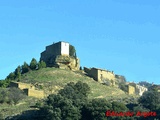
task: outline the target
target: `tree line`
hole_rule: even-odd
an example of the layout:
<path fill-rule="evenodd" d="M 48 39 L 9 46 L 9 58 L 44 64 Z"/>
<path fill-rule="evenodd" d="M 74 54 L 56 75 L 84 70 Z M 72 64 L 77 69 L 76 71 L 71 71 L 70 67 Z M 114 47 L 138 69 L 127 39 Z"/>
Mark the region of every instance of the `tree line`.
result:
<path fill-rule="evenodd" d="M 25 62 L 24 61 L 23 65 L 20 66 L 20 64 L 15 70 L 15 71 L 10 73 L 5 79 L 6 80 L 0 80 L 0 87 L 4 87 L 4 88 L 8 87 L 9 84 L 11 80 L 15 80 L 20 81 L 21 79 L 21 75 L 26 73 L 30 71 L 31 70 L 38 70 L 42 68 L 45 68 L 46 67 L 46 63 L 43 61 L 36 62 L 38 61 L 34 58 L 32 58 L 31 62 L 29 63 L 31 64 L 29 64 Z"/>

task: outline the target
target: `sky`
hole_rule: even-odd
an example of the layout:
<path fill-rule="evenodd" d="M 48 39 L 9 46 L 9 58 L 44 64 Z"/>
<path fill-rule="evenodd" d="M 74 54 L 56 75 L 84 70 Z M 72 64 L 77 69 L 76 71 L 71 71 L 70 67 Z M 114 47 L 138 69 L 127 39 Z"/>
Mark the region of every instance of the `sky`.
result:
<path fill-rule="evenodd" d="M 128 81 L 134 82 L 145 81 L 156 84 L 160 84 L 160 57 L 159 53 L 160 43 L 160 1 L 158 0 L 92 0 L 22 0 L 15 0 L 17 1 L 9 0 L 0 0 L 0 79 L 5 79 L 8 74 L 14 71 L 17 66 L 21 65 L 25 62 L 30 63 L 31 59 L 35 58 L 39 61 L 41 52 L 45 50 L 45 46 L 52 44 L 54 42 L 64 41 L 68 42 L 76 48 L 78 58 L 80 58 L 80 63 L 82 67 L 95 67 L 114 71 L 115 74 L 124 75 Z"/>

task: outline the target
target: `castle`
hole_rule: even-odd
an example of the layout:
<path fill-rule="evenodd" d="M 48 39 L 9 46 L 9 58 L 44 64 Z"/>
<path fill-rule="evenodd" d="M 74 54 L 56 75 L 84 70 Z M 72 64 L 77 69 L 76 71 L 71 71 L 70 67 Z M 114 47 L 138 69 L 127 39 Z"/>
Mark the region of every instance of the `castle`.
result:
<path fill-rule="evenodd" d="M 80 64 L 79 60 L 76 55 L 76 52 L 74 46 L 70 45 L 69 43 L 60 41 L 61 42 L 53 43 L 52 45 L 46 46 L 46 50 L 41 53 L 41 55 L 40 60 L 45 62 L 48 68 L 49 67 L 55 67 L 65 69 L 75 70 L 79 70 L 80 66 Z M 93 67 L 94 68 L 90 68 L 84 67 L 84 72 L 87 76 L 91 77 L 96 81 L 102 84 L 104 84 L 108 86 L 114 86 L 118 87 L 118 83 L 122 83 L 121 82 L 126 84 L 128 90 L 126 91 L 129 95 L 136 94 L 142 96 L 143 93 L 148 90 L 146 87 L 138 85 L 134 83 L 126 83 L 125 77 L 121 75 L 117 75 L 112 71 L 107 70 Z M 49 94 L 48 91 L 41 90 L 36 88 L 36 86 L 32 84 L 23 83 L 19 82 L 13 82 L 13 80 L 10 84 L 10 87 L 14 87 L 18 88 L 22 90 L 26 93 L 27 96 L 32 96 L 38 98 L 43 98 Z"/>
<path fill-rule="evenodd" d="M 71 45 L 69 43 L 60 41 L 61 42 L 53 43 L 52 45 L 46 46 L 46 50 L 41 53 L 41 57 L 40 60 L 45 62 L 48 67 L 55 67 L 65 69 L 75 70 L 79 70 L 80 66 L 80 63 L 78 57 L 77 59 L 75 48 Z"/>

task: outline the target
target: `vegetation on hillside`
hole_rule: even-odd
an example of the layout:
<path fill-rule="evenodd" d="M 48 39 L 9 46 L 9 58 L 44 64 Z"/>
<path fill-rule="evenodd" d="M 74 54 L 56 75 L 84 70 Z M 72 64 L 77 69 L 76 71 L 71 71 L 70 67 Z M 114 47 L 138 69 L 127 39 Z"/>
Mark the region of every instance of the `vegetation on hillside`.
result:
<path fill-rule="evenodd" d="M 77 57 L 76 54 L 76 50 L 74 46 L 70 45 L 69 46 L 69 55 L 73 57 Z"/>
<path fill-rule="evenodd" d="M 20 89 L 14 88 L 7 88 L 11 80 L 29 83 L 40 84 L 40 89 L 50 92 L 48 97 L 40 102 L 35 103 L 33 102 L 36 108 L 31 111 L 23 111 L 23 113 L 9 117 L 8 120 L 21 119 L 25 120 L 30 119 L 60 120 L 62 119 L 71 120 L 69 119 L 82 120 L 88 120 L 88 119 L 92 120 L 119 119 L 145 119 L 144 114 L 140 114 L 140 116 L 124 117 L 110 116 L 106 117 L 105 112 L 108 110 L 118 112 L 124 112 L 131 111 L 135 113 L 140 112 L 150 112 L 148 111 L 156 112 L 156 116 L 152 117 L 153 116 L 147 116 L 147 119 L 160 118 L 160 92 L 158 92 L 158 86 L 151 86 L 151 84 L 146 83 L 142 82 L 139 84 L 146 86 L 150 91 L 146 92 L 137 100 L 136 96 L 130 96 L 124 93 L 127 91 L 127 87 L 124 82 L 126 81 L 124 76 L 121 77 L 121 81 L 119 81 L 119 88 L 103 85 L 97 82 L 85 75 L 82 71 L 78 71 L 74 72 L 69 70 L 65 70 L 54 68 L 46 68 L 45 62 L 41 61 L 37 62 L 37 61 L 34 57 L 28 65 L 25 61 L 23 65 L 17 67 L 14 72 L 12 72 L 7 76 L 5 80 L 0 81 L 0 104 L 3 105 L 5 104 L 15 106 L 26 97 Z M 75 52 L 74 47 L 70 47 L 73 56 L 76 57 L 76 53 Z M 0 109 L 4 114 L 5 112 L 5 106 L 4 109 Z M 0 114 L 0 119 L 4 118 L 2 114 Z"/>
<path fill-rule="evenodd" d="M 29 114 L 25 115 L 27 113 L 20 114 L 22 115 L 13 116 L 10 120 L 18 118 L 21 119 L 25 120 L 29 119 L 33 120 L 35 119 L 50 120 L 73 120 L 71 119 L 78 120 L 103 120 L 122 119 L 120 120 L 136 119 L 141 120 L 148 119 L 152 120 L 153 119 L 158 119 L 160 116 L 160 93 L 156 91 L 153 91 L 147 92 L 140 97 L 137 104 L 133 104 L 131 105 L 123 103 L 125 102 L 111 101 L 107 101 L 106 99 L 100 98 L 92 99 L 88 99 L 88 96 L 91 91 L 89 86 L 85 83 L 79 81 L 79 82 L 75 83 L 71 82 L 69 83 L 62 89 L 56 94 L 52 94 L 47 97 L 48 98 L 43 101 L 39 102 L 40 103 L 36 106 L 40 109 L 35 112 L 37 113 L 32 116 L 31 118 L 30 114 L 33 115 L 32 114 L 32 110 Z M 118 114 L 112 116 L 110 112 L 115 112 Z M 127 112 L 133 112 L 133 114 L 127 114 Z M 155 114 L 150 114 L 150 112 L 152 112 Z M 151 103 L 151 107 L 149 104 L 147 103 Z M 122 113 L 126 113 L 125 115 Z M 152 99 L 149 98 L 151 97 Z"/>
<path fill-rule="evenodd" d="M 19 89 L 14 87 L 12 89 L 12 87 L 7 89 L 6 88 L 0 89 L 0 104 L 6 103 L 12 105 L 12 104 L 16 104 L 21 100 L 25 98 L 27 96 L 23 93 L 24 92 Z"/>
<path fill-rule="evenodd" d="M 46 67 L 46 63 L 42 61 L 36 62 L 38 61 L 34 58 L 32 58 L 31 62 L 29 63 L 31 64 L 29 64 L 25 62 L 24 61 L 23 65 L 20 66 L 20 64 L 15 70 L 15 71 L 10 73 L 5 79 L 6 80 L 0 80 L 0 87 L 6 88 L 7 87 L 8 87 L 11 80 L 19 81 L 21 80 L 21 76 L 26 73 L 30 71 L 33 71 L 41 69 Z"/>

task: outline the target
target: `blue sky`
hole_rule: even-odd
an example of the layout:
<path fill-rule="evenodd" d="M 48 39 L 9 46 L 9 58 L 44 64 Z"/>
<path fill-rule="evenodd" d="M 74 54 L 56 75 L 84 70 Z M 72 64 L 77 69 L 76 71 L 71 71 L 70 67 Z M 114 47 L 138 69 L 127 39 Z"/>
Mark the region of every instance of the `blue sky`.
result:
<path fill-rule="evenodd" d="M 39 60 L 41 52 L 45 50 L 45 46 L 52 44 L 53 42 L 64 41 L 68 42 L 76 47 L 78 57 L 80 58 L 81 66 L 95 67 L 112 70 L 117 74 L 124 75 L 128 81 L 135 81 L 133 82 L 144 81 L 153 82 L 160 85 L 160 78 L 159 74 L 160 70 L 160 57 L 159 53 L 160 43 L 160 15 L 159 17 L 160 10 L 160 1 L 158 0 L 150 1 L 152 0 L 85 0 L 33 0 L 6 0 L 4 1 L 0 0 L 0 63 L 0 79 L 4 79 L 10 72 L 13 72 L 18 65 L 22 65 L 25 60 L 28 64 L 33 57 Z"/>

